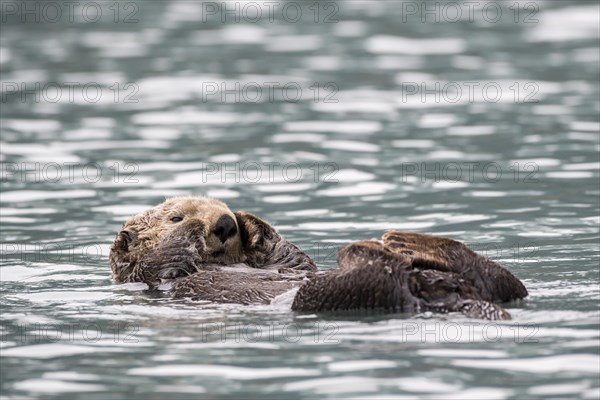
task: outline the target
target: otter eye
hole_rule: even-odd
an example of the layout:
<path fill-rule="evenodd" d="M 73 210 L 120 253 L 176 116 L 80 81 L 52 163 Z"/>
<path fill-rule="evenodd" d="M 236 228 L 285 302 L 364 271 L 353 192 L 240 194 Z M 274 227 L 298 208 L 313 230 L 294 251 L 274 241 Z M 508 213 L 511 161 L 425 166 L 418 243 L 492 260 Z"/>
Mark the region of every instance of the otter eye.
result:
<path fill-rule="evenodd" d="M 172 217 L 171 220 L 171 222 L 176 223 L 181 222 L 183 219 L 183 217 Z"/>

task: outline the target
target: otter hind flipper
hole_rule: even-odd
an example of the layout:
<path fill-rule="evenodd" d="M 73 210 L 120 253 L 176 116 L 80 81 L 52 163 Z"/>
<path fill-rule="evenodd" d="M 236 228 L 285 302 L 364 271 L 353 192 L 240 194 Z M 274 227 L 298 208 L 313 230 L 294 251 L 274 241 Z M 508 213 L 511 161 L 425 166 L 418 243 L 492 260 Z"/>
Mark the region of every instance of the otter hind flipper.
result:
<path fill-rule="evenodd" d="M 482 300 L 478 290 L 470 280 L 464 279 L 458 274 L 433 270 L 419 270 L 415 272 L 415 278 L 411 289 L 415 295 L 422 300 L 422 309 L 437 312 L 460 312 L 469 317 L 473 318 L 491 320 L 507 320 L 511 319 L 510 314 L 497 305 L 493 303 Z"/>
<path fill-rule="evenodd" d="M 491 302 L 505 302 L 526 297 L 528 293 L 523 283 L 509 271 L 493 261 L 473 251 L 463 243 L 451 239 L 423 234 L 390 230 L 383 235 L 383 242 L 385 247 L 392 252 L 410 257 L 413 261 L 413 267 L 424 269 L 432 269 L 459 274 L 463 279 L 470 280 L 477 289 L 482 299 Z"/>
<path fill-rule="evenodd" d="M 404 255 L 391 252 L 382 245 L 379 241 L 373 240 L 364 240 L 355 242 L 341 248 L 337 252 L 337 261 L 340 268 L 345 269 L 353 268 L 358 266 L 380 264 L 386 260 L 390 262 L 401 262 L 408 266 L 412 261 Z"/>
<path fill-rule="evenodd" d="M 417 233 L 411 232 L 404 232 L 391 230 L 384 233 L 382 237 L 384 247 L 394 253 L 408 256 L 423 267 L 430 267 L 427 269 L 436 269 L 442 271 L 446 271 L 455 272 L 452 267 L 453 259 L 451 255 L 463 244 L 450 239 Z"/>

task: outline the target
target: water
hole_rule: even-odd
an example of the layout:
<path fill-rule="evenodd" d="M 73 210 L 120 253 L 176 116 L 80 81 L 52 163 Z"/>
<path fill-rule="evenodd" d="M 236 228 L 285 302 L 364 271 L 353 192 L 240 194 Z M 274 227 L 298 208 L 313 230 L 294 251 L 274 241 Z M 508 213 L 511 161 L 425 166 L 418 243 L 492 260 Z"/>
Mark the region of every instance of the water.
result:
<path fill-rule="evenodd" d="M 517 9 L 507 2 L 461 9 L 461 21 L 447 4 L 422 20 L 423 2 L 362 2 L 280 3 L 270 21 L 269 6 L 258 2 L 238 2 L 240 18 L 219 13 L 220 3 L 178 2 L 101 2 L 69 11 L 66 5 L 57 21 L 53 9 L 41 7 L 22 24 L 16 3 L 3 3 L 0 63 L 2 74 L 1 204 L 2 282 L 2 397 L 12 398 L 316 398 L 599 398 L 599 389 L 599 95 L 598 6 L 596 2 L 530 2 Z M 526 283 L 531 295 L 523 302 L 507 305 L 514 321 L 492 325 L 454 315 L 298 315 L 277 307 L 246 307 L 192 303 L 149 295 L 140 284 L 112 285 L 108 265 L 108 248 L 123 220 L 177 193 L 220 197 L 234 210 L 245 209 L 268 219 L 289 239 L 313 255 L 322 269 L 335 266 L 334 248 L 353 240 L 380 236 L 389 227 L 457 237 L 506 266 Z M 501 6 L 502 14 L 496 22 L 494 6 Z M 294 22 L 297 8 L 304 13 Z"/>

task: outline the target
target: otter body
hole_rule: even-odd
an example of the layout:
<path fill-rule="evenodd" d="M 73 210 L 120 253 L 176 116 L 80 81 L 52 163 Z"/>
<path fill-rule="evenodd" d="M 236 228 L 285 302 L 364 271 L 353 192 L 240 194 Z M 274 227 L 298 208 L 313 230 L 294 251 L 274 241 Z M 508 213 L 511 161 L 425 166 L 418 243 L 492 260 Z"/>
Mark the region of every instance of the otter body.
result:
<path fill-rule="evenodd" d="M 269 304 L 276 297 L 293 289 L 298 289 L 292 304 L 292 310 L 306 312 L 371 309 L 392 312 L 460 312 L 474 318 L 493 319 L 510 319 L 510 315 L 495 303 L 524 298 L 528 292 L 520 281 L 500 265 L 474 252 L 462 243 L 450 239 L 415 233 L 392 231 L 385 232 L 381 241 L 373 240 L 355 242 L 337 251 L 339 268 L 319 272 L 312 259 L 296 246 L 282 238 L 270 224 L 252 214 L 242 211 L 234 213 L 221 201 L 199 197 L 175 197 L 139 215 L 126 222 L 113 243 L 109 258 L 115 282 L 145 282 L 152 288 L 166 280 L 173 281 L 172 292 L 173 297 L 224 303 L 253 304 Z"/>

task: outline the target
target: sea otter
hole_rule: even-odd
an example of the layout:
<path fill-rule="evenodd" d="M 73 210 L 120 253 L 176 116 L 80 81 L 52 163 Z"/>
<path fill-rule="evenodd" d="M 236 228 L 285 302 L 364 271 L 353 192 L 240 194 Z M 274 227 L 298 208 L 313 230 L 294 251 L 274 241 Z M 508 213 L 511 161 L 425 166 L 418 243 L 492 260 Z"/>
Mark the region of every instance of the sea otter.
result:
<path fill-rule="evenodd" d="M 274 298 L 291 290 L 297 290 L 292 305 L 292 310 L 303 312 L 317 312 L 347 310 L 380 310 L 390 312 L 460 312 L 470 317 L 494 320 L 510 319 L 510 315 L 495 303 L 524 298 L 528 293 L 521 281 L 498 264 L 474 252 L 465 245 L 451 239 L 422 234 L 390 230 L 383 235 L 382 240 L 365 240 L 352 243 L 337 251 L 338 269 L 318 271 L 312 259 L 295 245 L 287 241 L 266 221 L 245 211 L 232 212 L 223 202 L 203 197 L 174 197 L 134 217 L 125 223 L 113 242 L 109 258 L 115 282 L 146 282 L 152 289 L 165 280 L 172 282 L 171 290 L 173 297 L 227 303 L 252 304 L 269 304 Z"/>

